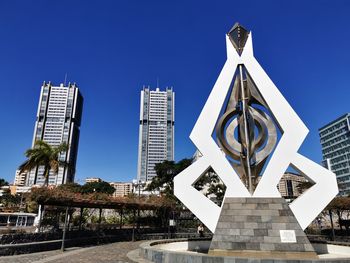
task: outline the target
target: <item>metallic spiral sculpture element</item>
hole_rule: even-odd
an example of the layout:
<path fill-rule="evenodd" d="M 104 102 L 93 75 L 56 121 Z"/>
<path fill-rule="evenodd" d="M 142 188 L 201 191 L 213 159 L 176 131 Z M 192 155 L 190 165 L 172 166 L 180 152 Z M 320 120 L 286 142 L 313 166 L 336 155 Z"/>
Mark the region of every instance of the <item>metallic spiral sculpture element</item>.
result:
<path fill-rule="evenodd" d="M 217 124 L 216 129 L 217 142 L 226 155 L 232 159 L 230 162 L 252 194 L 257 184 L 257 179 L 268 157 L 275 147 L 277 140 L 277 136 L 276 127 L 273 120 L 267 113 L 269 110 L 267 105 L 243 65 L 238 65 L 236 72 L 236 77 L 232 89 L 230 97 L 224 112 Z M 250 33 L 237 23 L 228 34 L 230 40 L 239 54 L 241 54 L 249 34 Z"/>

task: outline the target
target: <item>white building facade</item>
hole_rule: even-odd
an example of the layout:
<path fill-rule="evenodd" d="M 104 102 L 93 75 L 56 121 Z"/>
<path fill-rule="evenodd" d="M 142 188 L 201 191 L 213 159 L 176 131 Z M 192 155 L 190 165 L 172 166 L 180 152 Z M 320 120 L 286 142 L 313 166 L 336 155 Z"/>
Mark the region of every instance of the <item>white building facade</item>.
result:
<path fill-rule="evenodd" d="M 69 146 L 69 150 L 59 156 L 60 160 L 69 163 L 69 166 L 60 166 L 57 175 L 50 171 L 49 180 L 49 185 L 58 185 L 74 181 L 77 156 L 83 102 L 83 98 L 77 86 L 73 84 L 54 86 L 49 83 L 44 82 L 41 91 L 37 114 L 32 145 L 38 140 L 42 140 L 53 146 L 57 146 L 66 141 Z M 38 185 L 42 185 L 45 180 L 43 176 L 44 168 L 40 166 L 29 172 L 26 182 L 26 186 Z"/>
<path fill-rule="evenodd" d="M 14 182 L 14 185 L 19 186 L 24 186 L 26 182 L 27 174 L 29 173 L 25 172 L 20 173 L 20 170 L 16 170 Z"/>
<path fill-rule="evenodd" d="M 322 150 L 323 162 L 327 168 L 336 174 L 337 180 L 339 187 L 339 191 L 340 195 L 346 195 L 350 194 L 350 113 L 347 113 L 338 118 L 319 129 L 319 133 Z"/>
<path fill-rule="evenodd" d="M 283 197 L 287 199 L 292 200 L 300 196 L 303 192 L 307 190 L 308 189 L 302 189 L 300 188 L 300 184 L 308 182 L 304 177 L 298 174 L 293 173 L 289 172 L 286 172 L 282 177 L 277 187 L 282 196 Z"/>
<path fill-rule="evenodd" d="M 156 174 L 154 167 L 157 163 L 161 163 L 165 160 L 174 160 L 174 117 L 175 109 L 174 105 L 175 99 L 175 95 L 172 88 L 168 88 L 164 91 L 160 91 L 159 88 L 152 90 L 148 87 L 144 87 L 141 92 L 140 113 L 139 141 L 138 156 L 138 162 L 137 177 L 138 181 L 150 181 Z"/>
<path fill-rule="evenodd" d="M 133 186 L 132 183 L 128 182 L 112 182 L 109 184 L 115 188 L 115 192 L 113 194 L 114 197 L 123 197 L 129 195 L 131 193 L 132 193 Z"/>
<path fill-rule="evenodd" d="M 85 183 L 89 183 L 100 182 L 102 181 L 102 179 L 97 177 L 90 177 L 85 179 Z"/>

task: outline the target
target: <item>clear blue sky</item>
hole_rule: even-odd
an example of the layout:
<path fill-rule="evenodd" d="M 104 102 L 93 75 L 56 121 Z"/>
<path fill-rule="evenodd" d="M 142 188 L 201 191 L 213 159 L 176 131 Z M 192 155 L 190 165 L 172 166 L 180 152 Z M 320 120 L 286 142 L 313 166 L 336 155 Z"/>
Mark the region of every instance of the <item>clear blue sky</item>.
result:
<path fill-rule="evenodd" d="M 0 1 L 0 124 L 0 177 L 13 181 L 16 168 L 24 159 L 24 151 L 31 146 L 40 88 L 43 81 L 52 81 L 55 85 L 63 82 L 66 71 L 69 81 L 78 83 L 85 100 L 77 167 L 77 181 L 81 183 L 87 177 L 100 177 L 108 181 L 127 181 L 136 177 L 139 112 L 139 93 L 145 83 L 155 87 L 158 76 L 161 88 L 172 85 L 176 93 L 175 154 L 177 160 L 191 156 L 195 149 L 188 137 L 201 110 L 226 59 L 225 34 L 237 20 L 253 32 L 254 49 L 256 58 L 311 131 L 299 152 L 317 162 L 321 161 L 321 151 L 318 135 L 318 128 L 339 116 L 349 111 L 350 65 L 350 1 L 344 1 L 131 1 L 11 1 Z"/>

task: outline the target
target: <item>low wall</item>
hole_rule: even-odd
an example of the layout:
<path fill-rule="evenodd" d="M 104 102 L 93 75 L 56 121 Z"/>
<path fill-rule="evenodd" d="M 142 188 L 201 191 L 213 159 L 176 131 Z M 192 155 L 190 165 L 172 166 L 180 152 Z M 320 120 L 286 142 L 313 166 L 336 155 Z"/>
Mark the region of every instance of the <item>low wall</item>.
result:
<path fill-rule="evenodd" d="M 27 233 L 16 233 L 0 235 L 0 245 L 10 244 L 14 244 L 35 242 L 48 241 L 53 240 L 57 240 L 62 238 L 62 231 L 58 231 L 54 232 Z M 123 240 L 131 240 L 132 234 L 132 228 L 124 228 L 122 229 L 109 229 L 72 231 L 67 231 L 66 235 L 66 239 L 70 239 L 94 237 L 101 237 L 108 235 L 119 236 Z M 153 234 L 157 236 L 157 239 L 162 239 L 162 236 L 167 236 L 167 234 L 163 232 L 163 229 L 159 228 L 144 228 L 140 229 L 135 229 L 135 235 L 136 239 L 140 239 L 147 236 Z"/>
<path fill-rule="evenodd" d="M 62 236 L 62 232 L 47 233 L 23 233 L 2 235 L 0 239 L 0 256 L 9 255 L 23 254 L 44 251 L 59 249 L 61 248 Z M 89 231 L 70 231 L 66 233 L 65 247 L 79 246 L 79 247 L 113 242 L 126 241 L 132 241 L 132 234 L 133 230 L 128 228 L 129 229 L 114 229 L 95 231 L 87 230 Z M 137 240 L 143 236 L 157 232 L 159 232 L 159 229 L 154 229 L 146 228 L 139 231 L 135 229 L 135 239 Z"/>
<path fill-rule="evenodd" d="M 62 232 L 48 233 L 21 233 L 4 235 L 0 237 L 0 256 L 22 254 L 24 254 L 45 251 L 59 249 L 61 248 L 62 239 Z M 106 229 L 98 231 L 69 231 L 66 235 L 65 247 L 96 245 L 101 244 L 124 241 L 131 241 L 133 229 L 131 228 L 124 229 Z M 156 240 L 169 238 L 169 234 L 164 229 L 146 228 L 138 229 L 134 229 L 135 235 L 135 240 Z M 170 237 L 177 238 L 181 237 L 186 238 L 197 236 L 197 233 L 188 233 L 170 233 Z"/>
<path fill-rule="evenodd" d="M 337 258 L 328 257 L 316 259 L 285 259 L 267 258 L 261 259 L 247 256 L 246 258 L 242 257 L 213 256 L 203 253 L 199 253 L 192 251 L 185 251 L 190 248 L 207 248 L 211 241 L 200 239 L 177 239 L 175 240 L 167 240 L 149 241 L 141 244 L 139 252 L 141 257 L 150 261 L 157 263 L 186 262 L 193 262 L 200 263 L 204 262 L 219 263 L 253 263 L 300 263 L 346 263 L 350 262 L 350 247 L 338 246 L 326 244 L 315 244 L 314 248 L 319 253 L 332 253 L 337 255 Z"/>

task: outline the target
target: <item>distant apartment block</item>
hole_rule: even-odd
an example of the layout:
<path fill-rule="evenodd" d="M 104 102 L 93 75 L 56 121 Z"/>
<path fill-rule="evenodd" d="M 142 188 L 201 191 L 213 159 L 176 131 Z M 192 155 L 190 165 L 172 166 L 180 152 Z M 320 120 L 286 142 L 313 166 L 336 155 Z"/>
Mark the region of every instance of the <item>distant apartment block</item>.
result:
<path fill-rule="evenodd" d="M 301 195 L 303 191 L 299 186 L 302 183 L 308 182 L 303 176 L 289 172 L 286 172 L 282 177 L 277 187 L 282 196 L 283 197 L 287 199 L 294 199 Z M 305 188 L 304 191 L 306 190 Z"/>
<path fill-rule="evenodd" d="M 36 140 L 42 140 L 53 146 L 57 146 L 63 142 L 69 143 L 69 150 L 60 155 L 60 160 L 70 164 L 67 166 L 60 166 L 57 176 L 50 171 L 49 180 L 49 185 L 58 185 L 75 181 L 74 180 L 78 149 L 83 102 L 83 98 L 76 84 L 68 84 L 68 86 L 61 85 L 59 86 L 54 86 L 50 83 L 44 82 L 41 89 L 32 145 L 33 147 Z M 40 166 L 29 172 L 26 182 L 26 186 L 38 185 L 42 185 L 45 180 L 43 176 L 44 168 Z"/>
<path fill-rule="evenodd" d="M 89 177 L 91 178 L 87 178 L 85 179 L 85 183 L 102 182 L 101 181 L 103 180 L 101 178 L 93 177 Z"/>
<path fill-rule="evenodd" d="M 350 123 L 350 113 L 347 113 L 332 121 L 319 129 L 319 133 L 322 150 L 323 160 L 324 165 L 336 174 L 339 190 L 340 195 L 346 195 L 350 194 Z"/>
<path fill-rule="evenodd" d="M 124 182 L 112 182 L 109 184 L 115 188 L 115 191 L 113 195 L 115 197 L 123 197 L 129 195 L 131 193 L 132 193 L 133 186 L 132 183 Z"/>
<path fill-rule="evenodd" d="M 23 186 L 25 185 L 28 173 L 26 172 L 24 172 L 20 173 L 20 170 L 16 170 L 15 176 L 14 185 L 19 186 Z"/>
<path fill-rule="evenodd" d="M 175 95 L 172 88 L 168 88 L 164 91 L 160 91 L 159 88 L 152 90 L 148 87 L 144 87 L 141 92 L 140 113 L 139 139 L 138 158 L 137 181 L 150 181 L 156 174 L 154 167 L 157 163 L 161 163 L 165 160 L 174 160 L 174 115 L 175 107 L 174 105 Z"/>

